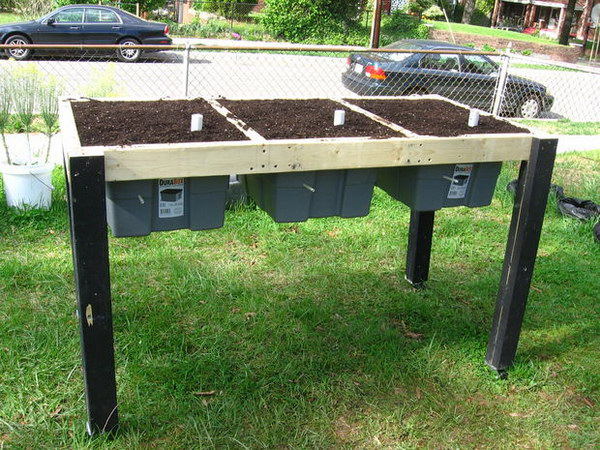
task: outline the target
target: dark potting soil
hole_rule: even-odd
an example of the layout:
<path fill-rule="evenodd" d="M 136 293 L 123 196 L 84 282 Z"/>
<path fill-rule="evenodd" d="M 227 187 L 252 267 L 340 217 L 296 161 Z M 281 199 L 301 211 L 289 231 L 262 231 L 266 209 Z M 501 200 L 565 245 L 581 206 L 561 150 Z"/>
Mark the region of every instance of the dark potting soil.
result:
<path fill-rule="evenodd" d="M 475 127 L 468 127 L 469 110 L 445 101 L 429 99 L 414 100 L 398 99 L 374 100 L 346 99 L 347 101 L 420 135 L 425 135 L 441 137 L 453 137 L 468 134 L 503 133 L 530 133 L 527 129 L 518 127 L 505 121 L 499 120 L 493 117 L 481 115 L 479 125 Z"/>
<path fill-rule="evenodd" d="M 240 119 L 267 139 L 292 139 L 315 138 L 353 137 L 368 137 L 377 138 L 404 137 L 402 133 L 395 131 L 345 107 L 334 101 L 323 99 L 310 99 L 306 100 L 219 100 L 219 102 Z M 345 123 L 341 126 L 334 126 L 334 110 L 345 110 Z"/>
<path fill-rule="evenodd" d="M 97 146 L 163 143 L 203 142 L 247 140 L 246 136 L 220 114 L 204 99 L 174 101 L 165 100 L 153 101 L 117 101 L 113 102 L 99 101 L 71 102 L 72 107 L 81 143 L 84 146 Z M 203 130 L 190 132 L 191 114 L 203 114 Z"/>

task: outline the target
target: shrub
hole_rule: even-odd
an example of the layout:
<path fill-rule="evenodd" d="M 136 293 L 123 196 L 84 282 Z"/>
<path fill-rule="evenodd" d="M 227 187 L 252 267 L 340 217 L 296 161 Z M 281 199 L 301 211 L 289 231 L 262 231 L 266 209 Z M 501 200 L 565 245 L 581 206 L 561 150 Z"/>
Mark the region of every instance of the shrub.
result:
<path fill-rule="evenodd" d="M 433 5 L 428 8 L 422 12 L 422 16 L 424 19 L 437 20 L 443 20 L 444 18 L 444 14 L 440 7 L 436 5 Z"/>
<path fill-rule="evenodd" d="M 419 19 L 410 15 L 396 11 L 389 16 L 383 18 L 381 29 L 381 45 L 386 45 L 392 42 L 402 39 L 424 39 L 428 38 L 429 28 L 421 23 Z"/>
<path fill-rule="evenodd" d="M 228 19 L 242 20 L 248 17 L 253 8 L 257 5 L 257 0 L 228 0 L 226 1 L 203 2 L 193 3 L 194 8 L 203 11 L 211 12 Z"/>
<path fill-rule="evenodd" d="M 324 36 L 339 36 L 346 32 L 351 23 L 356 19 L 362 0 L 265 0 L 265 8 L 261 20 L 267 30 L 276 37 L 281 37 L 292 42 L 305 42 L 309 40 L 325 41 Z"/>

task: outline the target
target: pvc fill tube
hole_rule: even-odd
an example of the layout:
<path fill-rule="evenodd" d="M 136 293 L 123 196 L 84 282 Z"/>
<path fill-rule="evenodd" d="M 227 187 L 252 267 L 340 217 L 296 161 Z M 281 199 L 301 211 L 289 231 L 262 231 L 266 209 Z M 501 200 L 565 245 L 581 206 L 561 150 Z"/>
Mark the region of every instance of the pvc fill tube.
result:
<path fill-rule="evenodd" d="M 479 111 L 475 110 L 476 109 L 471 109 L 469 115 L 468 122 L 468 126 L 470 127 L 474 127 L 479 125 L 479 121 L 480 117 Z"/>
<path fill-rule="evenodd" d="M 191 130 L 192 132 L 197 131 L 201 131 L 203 127 L 203 115 L 201 114 L 192 114 L 191 119 Z"/>

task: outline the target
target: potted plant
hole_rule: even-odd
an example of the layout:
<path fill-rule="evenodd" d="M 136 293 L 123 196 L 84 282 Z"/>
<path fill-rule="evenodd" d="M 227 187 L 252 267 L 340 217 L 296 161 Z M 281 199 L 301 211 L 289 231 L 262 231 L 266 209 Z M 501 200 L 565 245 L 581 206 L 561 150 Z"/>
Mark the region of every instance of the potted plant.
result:
<path fill-rule="evenodd" d="M 43 82 L 33 65 L 31 70 L 27 67 L 8 73 L 0 79 L 0 133 L 5 163 L 0 164 L 0 172 L 2 173 L 5 193 L 8 205 L 20 209 L 49 209 L 51 205 L 52 181 L 52 171 L 54 166 L 49 160 L 51 141 L 58 128 L 58 85 L 52 80 Z M 21 139 L 19 143 L 10 145 L 6 136 L 13 121 L 16 120 L 26 139 Z M 31 136 L 37 121 L 43 132 L 45 138 L 33 140 Z"/>

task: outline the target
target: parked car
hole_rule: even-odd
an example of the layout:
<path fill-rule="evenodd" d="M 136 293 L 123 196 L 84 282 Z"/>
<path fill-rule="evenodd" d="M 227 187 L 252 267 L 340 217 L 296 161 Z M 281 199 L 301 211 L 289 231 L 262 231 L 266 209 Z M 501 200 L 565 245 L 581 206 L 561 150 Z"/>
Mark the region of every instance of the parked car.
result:
<path fill-rule="evenodd" d="M 21 23 L 11 23 L 0 26 L 0 43 L 8 45 L 15 45 L 14 49 L 5 49 L 6 56 L 18 60 L 25 60 L 31 57 L 35 50 L 15 46 L 27 44 L 49 44 L 100 45 L 105 44 L 122 45 L 115 53 L 121 61 L 134 62 L 138 60 L 143 52 L 139 48 L 128 48 L 135 45 L 170 45 L 173 41 L 167 36 L 169 29 L 165 24 L 146 21 L 129 13 L 113 7 L 94 5 L 70 5 L 58 9 L 47 15 L 37 20 Z M 65 52 L 65 48 L 52 51 Z"/>
<path fill-rule="evenodd" d="M 342 75 L 342 81 L 345 87 L 360 95 L 392 95 L 437 94 L 482 110 L 491 111 L 499 79 L 499 65 L 485 55 L 461 54 L 456 52 L 473 51 L 472 48 L 431 40 L 402 40 L 391 44 L 383 48 L 410 50 L 415 52 L 401 53 L 390 53 L 374 52 L 350 54 L 347 61 L 349 67 Z M 500 114 L 531 118 L 537 117 L 542 113 L 550 110 L 554 101 L 544 85 L 524 78 L 508 75 L 506 82 L 503 100 L 500 109 Z M 417 51 L 439 50 L 445 53 L 417 53 Z"/>

